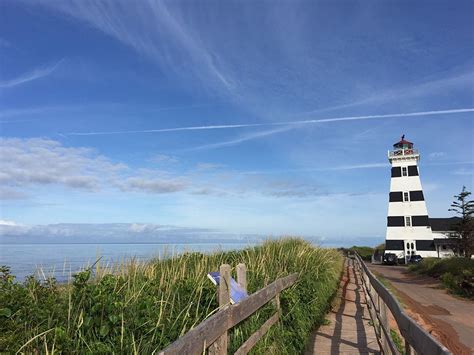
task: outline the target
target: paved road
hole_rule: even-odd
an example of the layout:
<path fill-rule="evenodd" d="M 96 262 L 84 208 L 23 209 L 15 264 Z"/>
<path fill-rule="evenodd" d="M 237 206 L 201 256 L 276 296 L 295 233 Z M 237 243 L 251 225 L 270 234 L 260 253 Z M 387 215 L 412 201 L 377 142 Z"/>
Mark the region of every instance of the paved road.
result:
<path fill-rule="evenodd" d="M 437 338 L 455 354 L 474 354 L 474 301 L 460 299 L 449 294 L 444 290 L 439 288 L 439 283 L 435 279 L 425 276 L 414 275 L 408 272 L 405 267 L 401 266 L 372 265 L 368 263 L 368 266 L 372 271 L 381 275 L 388 280 L 394 286 L 409 314 Z"/>
<path fill-rule="evenodd" d="M 362 281 L 359 273 L 354 270 L 352 259 L 346 259 L 344 274 L 341 280 L 338 296 L 338 304 L 334 308 L 327 316 L 329 324 L 321 326 L 318 330 L 314 332 L 309 342 L 305 355 L 320 354 L 380 354 L 380 349 L 377 340 L 374 327 L 369 324 L 370 320 L 370 316 L 367 308 L 365 294 L 363 290 Z"/>

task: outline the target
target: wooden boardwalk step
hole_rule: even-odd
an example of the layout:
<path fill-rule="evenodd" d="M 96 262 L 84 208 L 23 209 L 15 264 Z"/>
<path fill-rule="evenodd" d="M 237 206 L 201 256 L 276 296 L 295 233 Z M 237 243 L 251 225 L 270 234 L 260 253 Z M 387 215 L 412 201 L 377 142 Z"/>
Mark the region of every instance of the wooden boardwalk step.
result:
<path fill-rule="evenodd" d="M 346 259 L 344 267 L 344 274 L 342 278 L 338 295 L 337 306 L 327 316 L 328 324 L 322 326 L 316 331 L 312 335 L 305 354 L 309 355 L 316 354 L 380 354 L 381 352 L 376 336 L 375 330 L 371 323 L 369 312 L 367 308 L 365 294 L 363 290 L 361 276 L 353 266 L 353 260 Z"/>

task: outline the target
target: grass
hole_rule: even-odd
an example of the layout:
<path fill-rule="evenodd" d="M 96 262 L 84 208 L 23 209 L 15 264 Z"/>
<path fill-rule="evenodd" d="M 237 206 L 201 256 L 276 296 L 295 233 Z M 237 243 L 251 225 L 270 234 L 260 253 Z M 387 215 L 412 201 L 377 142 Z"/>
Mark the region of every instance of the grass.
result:
<path fill-rule="evenodd" d="M 349 250 L 357 252 L 362 259 L 366 261 L 370 261 L 374 251 L 374 248 L 365 246 L 352 246 Z"/>
<path fill-rule="evenodd" d="M 391 282 L 379 273 L 375 271 L 372 271 L 373 273 L 376 277 L 390 292 L 390 293 L 396 297 L 398 302 L 402 305 L 404 305 L 403 301 L 399 294 L 397 289 L 391 284 Z"/>
<path fill-rule="evenodd" d="M 403 340 L 396 329 L 390 329 L 390 334 L 392 339 L 400 354 L 403 355 L 407 352 L 405 352 L 404 342 Z"/>
<path fill-rule="evenodd" d="M 469 259 L 458 257 L 453 257 L 442 259 L 434 258 L 424 258 L 421 263 L 411 265 L 409 268 L 410 271 L 431 276 L 439 279 L 444 287 L 451 293 L 469 299 L 474 299 L 474 259 Z"/>
<path fill-rule="evenodd" d="M 165 347 L 217 311 L 216 288 L 205 276 L 210 271 L 217 270 L 223 262 L 234 266 L 242 262 L 247 265 L 249 292 L 254 292 L 277 279 L 294 272 L 300 273 L 300 278 L 296 284 L 281 294 L 282 319 L 257 345 L 253 353 L 270 353 L 287 354 L 302 353 L 313 327 L 323 322 L 332 296 L 337 288 L 342 268 L 342 256 L 335 250 L 316 248 L 301 239 L 284 239 L 276 241 L 269 241 L 260 246 L 237 251 L 210 254 L 187 253 L 178 257 L 144 263 L 132 260 L 114 267 L 102 268 L 98 263 L 95 276 L 88 270 L 76 274 L 70 283 L 61 285 L 50 279 L 42 282 L 30 276 L 24 283 L 15 282 L 7 267 L 0 268 L 0 353 L 89 353 L 152 353 Z M 274 306 L 270 303 L 230 331 L 230 351 L 234 351 L 274 313 Z"/>

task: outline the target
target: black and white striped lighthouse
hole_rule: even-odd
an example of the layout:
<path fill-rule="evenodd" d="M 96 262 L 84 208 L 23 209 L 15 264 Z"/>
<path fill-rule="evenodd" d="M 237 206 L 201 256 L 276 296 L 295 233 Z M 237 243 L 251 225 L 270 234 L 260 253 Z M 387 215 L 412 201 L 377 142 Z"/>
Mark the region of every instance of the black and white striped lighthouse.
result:
<path fill-rule="evenodd" d="M 418 163 L 420 156 L 418 150 L 414 149 L 412 143 L 404 139 L 406 136 L 402 136 L 401 140 L 393 145 L 393 150 L 388 152 L 388 158 L 391 164 L 391 177 L 387 223 L 387 228 L 385 246 L 385 253 L 393 253 L 400 259 L 405 259 L 405 263 L 413 255 L 420 255 L 423 257 L 435 257 L 436 253 L 426 205 L 419 174 Z"/>

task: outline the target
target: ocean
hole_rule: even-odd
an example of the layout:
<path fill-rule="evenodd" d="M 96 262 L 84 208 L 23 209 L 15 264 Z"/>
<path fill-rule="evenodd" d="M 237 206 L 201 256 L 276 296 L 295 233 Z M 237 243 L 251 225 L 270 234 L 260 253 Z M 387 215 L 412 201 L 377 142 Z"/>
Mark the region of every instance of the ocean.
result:
<path fill-rule="evenodd" d="M 136 243 L 132 242 L 112 243 L 19 243 L 0 243 L 0 265 L 7 265 L 18 281 L 22 281 L 29 275 L 35 275 L 40 279 L 47 277 L 55 277 L 59 282 L 67 281 L 75 273 L 88 266 L 92 266 L 99 257 L 101 266 L 116 264 L 132 258 L 143 261 L 190 251 L 208 252 L 241 249 L 253 244 L 248 242 L 223 242 L 189 243 Z"/>

